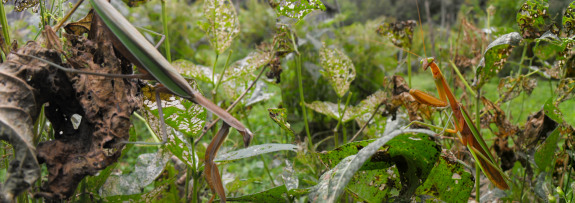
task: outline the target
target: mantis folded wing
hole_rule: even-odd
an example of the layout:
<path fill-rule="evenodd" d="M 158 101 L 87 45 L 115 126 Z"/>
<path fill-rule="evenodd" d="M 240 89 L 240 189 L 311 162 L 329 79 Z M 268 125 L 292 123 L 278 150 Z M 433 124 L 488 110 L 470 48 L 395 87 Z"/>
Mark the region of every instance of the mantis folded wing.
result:
<path fill-rule="evenodd" d="M 510 189 L 506 181 L 509 179 L 496 164 L 495 160 L 489 151 L 485 142 L 476 128 L 465 109 L 455 98 L 455 97 L 449 88 L 439 68 L 435 63 L 433 58 L 422 59 L 422 65 L 425 71 L 430 66 L 439 95 L 439 99 L 416 89 L 411 89 L 410 93 L 418 102 L 436 107 L 444 107 L 451 106 L 453 113 L 455 128 L 454 130 L 448 130 L 448 132 L 457 132 L 459 138 L 462 144 L 466 146 L 471 152 L 475 160 L 478 162 L 481 169 L 488 178 L 500 189 Z"/>

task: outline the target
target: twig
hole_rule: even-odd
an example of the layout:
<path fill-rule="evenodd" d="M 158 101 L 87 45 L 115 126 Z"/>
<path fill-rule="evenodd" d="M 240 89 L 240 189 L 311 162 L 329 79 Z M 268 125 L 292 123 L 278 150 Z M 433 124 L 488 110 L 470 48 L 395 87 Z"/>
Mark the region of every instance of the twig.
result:
<path fill-rule="evenodd" d="M 371 116 L 367 121 L 361 128 L 349 141 L 349 142 L 353 142 L 361 133 L 367 126 L 371 120 L 372 120 L 379 109 L 384 103 L 383 101 L 382 103 L 381 103 L 377 106 L 375 110 L 372 114 Z"/>
<path fill-rule="evenodd" d="M 244 98 L 247 93 L 256 83 L 262 75 L 265 70 L 266 70 L 267 66 L 264 66 L 256 78 L 244 92 L 225 110 L 228 112 L 229 112 Z M 207 133 L 208 129 L 212 128 L 220 119 L 221 118 L 217 118 L 205 127 L 204 128 L 202 133 L 196 140 L 194 144 L 196 147 L 197 145 L 203 136 Z"/>

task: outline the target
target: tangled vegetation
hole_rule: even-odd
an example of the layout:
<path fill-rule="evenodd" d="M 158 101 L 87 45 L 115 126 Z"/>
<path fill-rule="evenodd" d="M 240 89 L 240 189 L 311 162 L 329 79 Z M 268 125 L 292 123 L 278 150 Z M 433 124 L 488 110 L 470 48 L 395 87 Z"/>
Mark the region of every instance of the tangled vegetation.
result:
<path fill-rule="evenodd" d="M 518 201 L 573 202 L 575 194 L 574 167 L 575 125 L 575 50 L 575 2 L 480 0 L 465 1 L 293 0 L 158 0 L 99 0 L 77 1 L 9 0 L 0 4 L 0 136 L 2 143 L 0 166 L 1 202 L 80 201 L 148 201 L 201 202 L 211 201 L 284 202 L 493 201 Z"/>

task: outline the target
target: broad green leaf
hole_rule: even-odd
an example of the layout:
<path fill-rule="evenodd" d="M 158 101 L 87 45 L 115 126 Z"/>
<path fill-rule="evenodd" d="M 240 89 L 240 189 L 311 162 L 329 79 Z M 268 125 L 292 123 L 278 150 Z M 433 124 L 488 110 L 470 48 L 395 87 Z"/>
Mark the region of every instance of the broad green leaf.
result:
<path fill-rule="evenodd" d="M 334 119 L 339 120 L 340 116 L 340 115 L 337 104 L 330 102 L 315 101 L 311 103 L 305 103 L 306 106 L 311 109 L 315 111 L 323 114 Z M 342 121 L 343 123 L 347 122 L 355 118 L 354 116 L 358 116 L 359 115 L 354 115 L 354 107 L 348 107 L 343 116 Z M 340 108 L 343 111 L 345 107 L 344 107 L 343 103 Z"/>
<path fill-rule="evenodd" d="M 101 189 L 101 196 L 106 197 L 106 196 L 123 195 L 137 194 L 142 192 L 142 189 L 154 181 L 162 172 L 171 155 L 160 149 L 158 152 L 154 153 L 142 154 L 139 156 L 133 172 L 129 174 L 123 174 L 119 176 L 109 176 L 106 182 Z"/>
<path fill-rule="evenodd" d="M 468 172 L 465 169 L 461 163 L 449 160 L 446 156 L 441 156 L 424 183 L 416 189 L 416 195 L 427 195 L 438 198 L 447 202 L 467 202 L 474 186 L 473 176 Z"/>
<path fill-rule="evenodd" d="M 551 97 L 549 100 L 547 100 L 543 107 L 544 112 L 546 116 L 547 116 L 559 124 L 563 123 L 564 121 L 563 116 L 560 110 L 553 104 L 552 99 Z"/>
<path fill-rule="evenodd" d="M 362 167 L 364 163 L 376 153 L 382 146 L 395 137 L 409 132 L 414 133 L 423 133 L 433 135 L 433 132 L 426 130 L 397 130 L 374 141 L 363 148 L 355 155 L 348 156 L 342 160 L 333 168 L 329 171 L 323 174 L 320 178 L 320 182 L 310 190 L 309 197 L 310 201 L 315 202 L 335 202 L 343 192 L 345 188 L 358 170 Z M 415 187 L 406 191 L 407 194 L 414 192 L 418 184 L 422 183 L 424 180 L 418 180 L 415 174 L 418 170 L 423 170 L 418 173 L 426 176 L 429 171 L 425 172 L 421 167 L 431 169 L 435 160 L 421 159 L 412 159 L 406 158 L 407 164 L 413 166 L 406 170 L 408 176 L 405 177 L 409 179 L 407 184 Z M 421 156 L 421 151 L 415 152 L 415 149 L 410 148 L 408 149 L 398 149 L 397 153 L 401 153 L 401 151 L 407 151 L 409 155 L 406 157 Z M 418 137 L 417 137 L 412 134 L 405 134 L 406 138 L 415 142 L 420 141 L 424 142 L 426 140 Z M 390 152 L 391 157 L 397 155 Z"/>
<path fill-rule="evenodd" d="M 522 38 L 517 32 L 513 32 L 502 36 L 493 41 L 487 48 L 484 54 L 479 66 L 476 71 L 476 81 L 472 84 L 478 89 L 490 79 L 498 72 L 502 69 L 511 51 L 514 46 L 518 45 Z"/>
<path fill-rule="evenodd" d="M 567 43 L 564 43 L 567 41 L 562 40 L 556 35 L 550 32 L 546 32 L 540 37 L 535 40 L 537 42 L 533 49 L 534 54 L 540 59 L 543 60 L 547 60 L 563 51 L 566 47 Z"/>
<path fill-rule="evenodd" d="M 161 94 L 162 100 L 162 108 L 164 115 L 165 123 L 169 126 L 185 134 L 186 136 L 191 137 L 195 136 L 201 133 L 206 119 L 206 112 L 203 107 L 187 99 L 172 95 Z M 156 101 L 154 90 L 148 86 L 148 87 L 143 88 L 144 98 L 144 107 L 158 119 L 158 105 Z M 200 94 L 196 83 L 192 79 L 190 85 Z"/>
<path fill-rule="evenodd" d="M 273 4 L 277 4 L 275 8 L 278 16 L 284 16 L 295 19 L 299 20 L 303 19 L 306 15 L 315 10 L 325 10 L 326 8 L 320 0 L 279 0 L 279 4 L 274 2 L 277 0 L 272 0 Z"/>
<path fill-rule="evenodd" d="M 239 21 L 234 7 L 232 3 L 228 0 L 206 0 L 204 3 L 204 15 L 208 22 L 201 26 L 207 34 L 211 44 L 217 52 L 218 54 L 222 54 L 231 44 L 234 38 L 238 35 L 239 31 Z"/>
<path fill-rule="evenodd" d="M 293 151 L 297 151 L 297 146 L 290 144 L 263 144 L 261 145 L 251 146 L 247 148 L 234 151 L 223 154 L 219 154 L 214 160 L 219 162 L 224 161 L 231 161 L 250 157 L 267 153 L 281 151 L 289 150 Z"/>
<path fill-rule="evenodd" d="M 324 77 L 327 78 L 330 84 L 341 99 L 348 90 L 351 82 L 355 79 L 356 73 L 355 68 L 351 60 L 348 56 L 344 54 L 341 50 L 337 49 L 330 49 L 324 46 L 320 51 L 320 61 L 323 68 L 321 72 Z"/>
<path fill-rule="evenodd" d="M 215 81 L 212 80 L 212 69 L 208 67 L 199 65 L 197 65 L 187 60 L 181 59 L 176 61 L 172 62 L 172 65 L 176 68 L 185 76 L 189 77 L 208 83 L 215 84 Z M 219 75 L 217 72 L 214 76 L 214 79 L 219 79 Z"/>
<path fill-rule="evenodd" d="M 228 201 L 255 202 L 286 202 L 286 197 L 287 189 L 285 185 L 281 185 L 281 186 L 276 187 L 260 192 L 252 194 L 239 197 L 231 197 L 233 198 L 228 197 L 227 200 Z"/>
<path fill-rule="evenodd" d="M 571 78 L 564 78 L 566 79 L 562 79 L 557 88 L 555 92 L 557 96 L 557 100 L 555 101 L 555 105 L 559 105 L 562 102 L 570 99 L 574 97 L 575 91 L 575 80 Z"/>
<path fill-rule="evenodd" d="M 575 1 L 573 1 L 568 7 L 565 11 L 562 22 L 563 28 L 564 33 L 565 33 L 569 36 L 571 36 L 575 34 Z"/>
<path fill-rule="evenodd" d="M 353 117 L 357 118 L 358 117 L 364 117 L 369 118 L 375 110 L 375 108 L 386 100 L 386 96 L 384 91 L 380 90 L 379 90 L 374 93 L 363 100 L 354 108 L 353 109 L 352 116 Z"/>
<path fill-rule="evenodd" d="M 400 179 L 397 174 L 399 174 L 397 167 L 395 165 L 385 169 L 363 170 L 356 173 L 353 177 L 348 186 L 348 191 L 352 192 L 356 198 L 360 201 L 365 202 L 383 202 L 387 201 L 392 198 L 399 196 L 400 191 L 403 187 Z"/>
<path fill-rule="evenodd" d="M 557 145 L 560 138 L 560 127 L 556 127 L 554 131 L 552 131 L 545 141 L 536 151 L 534 157 L 535 162 L 538 168 L 543 171 L 548 171 L 548 168 L 551 169 L 554 160 L 555 152 L 558 147 Z"/>
<path fill-rule="evenodd" d="M 278 108 L 276 109 L 268 109 L 270 118 L 276 123 L 283 129 L 287 132 L 290 137 L 294 137 L 294 133 L 292 129 L 291 130 L 291 126 L 287 121 L 287 110 L 284 108 Z"/>
<path fill-rule="evenodd" d="M 251 53 L 246 57 L 233 63 L 229 69 L 225 73 L 223 80 L 223 82 L 228 82 L 226 81 L 234 80 L 239 78 L 243 81 L 250 81 L 255 79 L 254 71 L 256 71 L 270 62 L 272 58 L 272 53 L 268 51 L 257 51 Z"/>
<path fill-rule="evenodd" d="M 516 20 L 521 30 L 523 38 L 531 38 L 531 39 L 540 37 L 544 32 L 548 30 L 547 22 L 545 22 L 549 20 L 549 16 L 547 12 L 549 6 L 546 0 L 529 0 L 524 3 L 520 9 L 517 14 Z"/>

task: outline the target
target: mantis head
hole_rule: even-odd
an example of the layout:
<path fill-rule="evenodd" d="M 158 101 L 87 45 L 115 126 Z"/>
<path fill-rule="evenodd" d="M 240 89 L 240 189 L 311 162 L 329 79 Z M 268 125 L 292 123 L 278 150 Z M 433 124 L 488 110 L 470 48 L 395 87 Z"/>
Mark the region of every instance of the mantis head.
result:
<path fill-rule="evenodd" d="M 420 63 L 422 66 L 425 72 L 426 69 L 427 71 L 427 69 L 431 63 L 433 63 L 435 59 L 433 58 L 435 57 L 427 57 L 429 58 L 425 58 L 420 61 Z"/>

